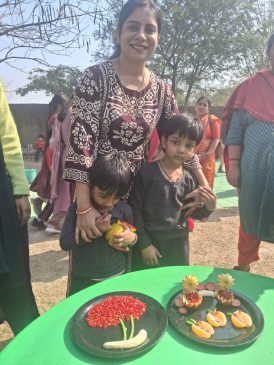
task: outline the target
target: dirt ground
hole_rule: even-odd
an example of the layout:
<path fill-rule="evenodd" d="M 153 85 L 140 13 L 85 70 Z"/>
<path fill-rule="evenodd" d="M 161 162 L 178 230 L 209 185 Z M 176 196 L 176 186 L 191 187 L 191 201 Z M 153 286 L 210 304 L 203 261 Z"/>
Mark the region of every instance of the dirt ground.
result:
<path fill-rule="evenodd" d="M 29 226 L 30 240 L 30 255 L 33 289 L 36 298 L 40 313 L 43 313 L 65 298 L 67 276 L 68 254 L 60 250 L 57 235 L 49 235 L 44 232 L 40 232 Z M 237 262 L 237 235 L 239 222 L 238 209 L 225 209 L 214 212 L 208 220 L 204 222 L 195 222 L 195 230 L 190 236 L 190 261 L 191 265 L 207 265 L 217 267 L 232 268 Z M 251 272 L 254 273 L 274 278 L 274 245 L 263 242 L 260 249 L 261 260 L 251 265 Z M 7 324 L 0 325 L 0 351 L 13 338 L 12 333 Z"/>

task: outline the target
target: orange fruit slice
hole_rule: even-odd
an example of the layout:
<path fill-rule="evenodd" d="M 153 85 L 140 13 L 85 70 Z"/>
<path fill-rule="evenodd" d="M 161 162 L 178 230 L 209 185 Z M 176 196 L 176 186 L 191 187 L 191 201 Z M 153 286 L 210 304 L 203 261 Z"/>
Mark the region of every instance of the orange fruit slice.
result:
<path fill-rule="evenodd" d="M 208 323 L 212 325 L 214 327 L 223 327 L 226 325 L 227 321 L 226 317 L 224 313 L 220 311 L 214 311 L 207 313 L 207 319 Z"/>
<path fill-rule="evenodd" d="M 199 337 L 208 339 L 209 338 L 214 334 L 214 330 L 212 326 L 208 323 L 204 321 L 197 321 L 196 324 L 192 324 L 192 328 L 191 326 L 192 331 L 195 335 Z"/>
<path fill-rule="evenodd" d="M 233 325 L 237 328 L 246 328 L 251 327 L 253 323 L 251 318 L 250 315 L 242 311 L 238 310 L 231 315 L 231 320 Z"/>

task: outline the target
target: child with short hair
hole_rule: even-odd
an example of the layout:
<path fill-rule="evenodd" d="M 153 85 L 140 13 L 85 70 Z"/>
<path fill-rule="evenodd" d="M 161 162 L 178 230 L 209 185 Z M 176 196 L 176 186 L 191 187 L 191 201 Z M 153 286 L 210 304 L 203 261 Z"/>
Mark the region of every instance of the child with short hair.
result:
<path fill-rule="evenodd" d="M 196 189 L 198 185 L 194 177 L 182 167 L 184 162 L 190 160 L 203 135 L 203 127 L 198 119 L 185 114 L 179 114 L 173 116 L 166 122 L 161 139 L 162 147 L 165 155 L 161 160 L 150 163 L 141 167 L 138 172 L 134 182 L 129 202 L 133 209 L 134 222 L 138 232 L 138 241 L 133 251 L 133 268 L 137 270 L 150 266 L 189 265 L 189 233 L 186 218 L 183 211 L 184 207 L 187 203 L 184 199 L 186 195 Z M 194 219 L 202 219 L 208 217 L 215 208 L 216 204 L 216 196 L 210 188 L 200 187 L 201 194 L 206 202 L 204 206 L 197 208 L 192 215 Z"/>
<path fill-rule="evenodd" d="M 97 219 L 96 224 L 101 232 L 106 232 L 110 229 L 111 224 L 121 220 L 125 230 L 118 235 L 114 235 L 111 245 L 107 242 L 105 235 L 104 235 L 93 240 L 89 243 L 82 240 L 77 244 L 75 238 L 75 231 L 77 214 L 82 215 L 86 212 L 78 212 L 76 208 L 76 202 L 72 204 L 68 212 L 61 232 L 60 241 L 60 245 L 63 250 L 70 250 L 70 262 L 69 267 L 67 296 L 71 295 L 89 286 L 106 279 L 126 272 L 126 248 L 136 243 L 137 237 L 132 231 L 129 226 L 133 223 L 133 217 L 131 207 L 125 202 L 119 201 L 122 196 L 128 191 L 130 184 L 130 168 L 125 158 L 114 153 L 106 155 L 101 155 L 95 159 L 90 169 L 90 184 L 91 188 L 90 193 L 92 205 L 102 215 Z"/>

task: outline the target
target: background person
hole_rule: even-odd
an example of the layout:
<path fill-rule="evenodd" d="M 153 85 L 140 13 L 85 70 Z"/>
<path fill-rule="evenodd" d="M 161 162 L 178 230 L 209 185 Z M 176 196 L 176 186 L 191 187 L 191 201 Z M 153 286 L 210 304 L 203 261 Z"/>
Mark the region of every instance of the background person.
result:
<path fill-rule="evenodd" d="M 228 101 L 224 111 L 224 126 L 227 133 L 226 143 L 228 152 L 226 161 L 227 179 L 230 184 L 239 189 L 240 225 L 238 247 L 238 265 L 234 268 L 249 272 L 251 263 L 259 259 L 259 248 L 261 240 L 274 243 L 274 135 L 274 33 L 268 40 L 267 55 L 271 65 L 270 69 L 257 72 L 238 86 Z"/>
<path fill-rule="evenodd" d="M 161 28 L 161 16 L 158 8 L 153 0 L 129 0 L 124 5 L 120 13 L 117 30 L 117 39 L 115 51 L 112 59 L 91 67 L 86 70 L 76 91 L 72 104 L 72 124 L 70 134 L 70 142 L 64 176 L 69 181 L 75 182 L 76 187 L 77 207 L 78 211 L 89 211 L 85 214 L 78 215 L 76 225 L 77 243 L 80 235 L 86 241 L 102 234 L 96 227 L 95 220 L 100 214 L 92 206 L 90 199 L 89 175 L 88 171 L 96 157 L 102 154 L 113 152 L 119 153 L 126 157 L 132 172 L 132 179 L 139 168 L 146 161 L 147 150 L 152 132 L 156 125 L 161 135 L 161 130 L 167 119 L 178 111 L 177 105 L 173 93 L 167 83 L 161 80 L 146 67 L 147 62 L 154 52 L 158 44 Z M 196 170 L 198 175 L 201 170 Z"/>
<path fill-rule="evenodd" d="M 196 117 L 201 121 L 204 130 L 202 139 L 195 151 L 198 155 L 203 172 L 208 182 L 209 186 L 213 189 L 215 173 L 215 166 L 216 162 L 215 153 L 217 147 L 220 141 L 220 129 L 221 121 L 214 115 L 210 114 L 209 107 L 210 109 L 211 104 L 210 100 L 206 96 L 202 96 L 197 100 L 195 109 Z"/>
<path fill-rule="evenodd" d="M 16 334 L 20 331 L 34 319 L 39 315 L 32 290 L 30 274 L 27 224 L 30 214 L 30 207 L 28 199 L 29 192 L 28 183 L 25 176 L 21 147 L 16 127 L 7 102 L 2 85 L 0 83 L 0 308 L 9 324 L 14 334 Z"/>
<path fill-rule="evenodd" d="M 36 141 L 34 143 L 35 155 L 35 159 L 38 163 L 40 156 L 44 157 L 43 156 L 45 149 L 45 143 L 44 136 L 40 134 L 39 136 L 38 134 Z"/>

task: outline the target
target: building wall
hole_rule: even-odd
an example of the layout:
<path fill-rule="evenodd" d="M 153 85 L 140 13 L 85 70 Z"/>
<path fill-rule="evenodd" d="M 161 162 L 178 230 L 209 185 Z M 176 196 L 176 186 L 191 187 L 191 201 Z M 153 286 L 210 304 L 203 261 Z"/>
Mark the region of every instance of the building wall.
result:
<path fill-rule="evenodd" d="M 39 134 L 46 135 L 47 116 L 48 110 L 48 105 L 44 104 L 11 104 L 10 108 L 17 126 L 22 146 L 26 147 L 34 142 Z M 217 115 L 215 116 L 221 117 L 223 109 L 222 106 L 211 107 L 211 113 Z M 186 109 L 190 113 L 194 113 L 194 107 L 190 107 Z"/>

